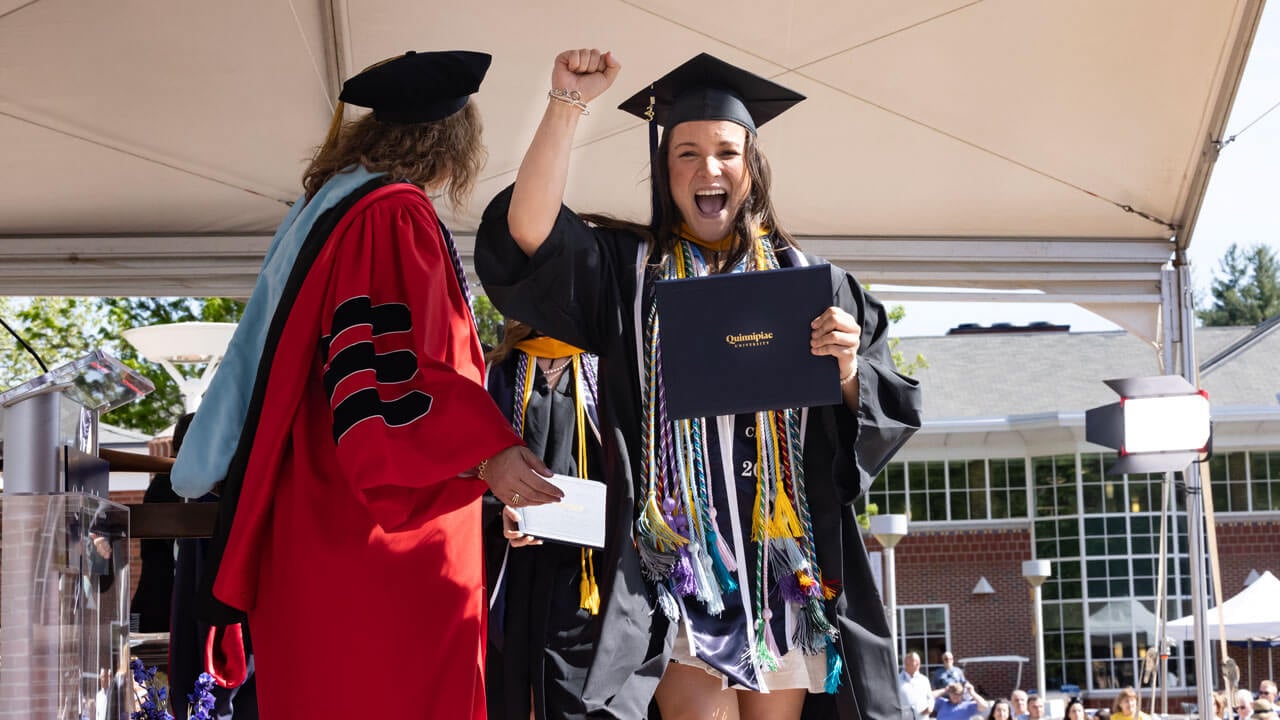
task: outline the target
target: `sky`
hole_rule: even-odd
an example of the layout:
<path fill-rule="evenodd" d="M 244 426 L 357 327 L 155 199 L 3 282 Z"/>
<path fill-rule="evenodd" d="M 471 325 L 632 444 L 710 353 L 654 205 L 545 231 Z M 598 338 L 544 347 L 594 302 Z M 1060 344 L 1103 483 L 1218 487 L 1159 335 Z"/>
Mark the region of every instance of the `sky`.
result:
<path fill-rule="evenodd" d="M 1243 249 L 1266 243 L 1280 255 L 1280 107 L 1266 113 L 1280 102 L 1280 0 L 1271 0 L 1264 9 L 1224 135 L 1238 134 L 1238 138 L 1222 150 L 1213 170 L 1188 253 L 1197 294 L 1207 298 L 1221 258 L 1233 242 Z M 900 337 L 939 336 L 961 323 L 976 323 L 987 326 L 1001 321 L 1021 326 L 1037 320 L 1070 325 L 1072 332 L 1119 330 L 1116 325 L 1077 306 L 1068 304 L 1030 303 L 904 302 L 905 318 L 894 326 L 893 334 Z"/>

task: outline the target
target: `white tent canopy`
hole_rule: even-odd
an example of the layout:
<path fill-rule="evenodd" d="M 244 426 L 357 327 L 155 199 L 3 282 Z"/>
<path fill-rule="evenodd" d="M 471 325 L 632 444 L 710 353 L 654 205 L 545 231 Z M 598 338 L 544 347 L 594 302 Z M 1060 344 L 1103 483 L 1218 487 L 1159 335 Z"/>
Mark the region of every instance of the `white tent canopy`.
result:
<path fill-rule="evenodd" d="M 1205 617 L 1210 639 L 1217 640 L 1224 634 L 1228 641 L 1244 642 L 1249 641 L 1260 642 L 1280 640 L 1280 589 L 1280 579 L 1267 570 L 1256 580 L 1239 593 L 1222 603 L 1224 622 L 1220 633 L 1217 608 L 1206 609 Z M 1187 616 L 1167 623 L 1167 634 L 1174 639 L 1190 641 L 1194 635 L 1192 615 Z"/>
<path fill-rule="evenodd" d="M 776 206 L 803 246 L 853 270 L 866 283 L 1029 292 L 1018 299 L 1077 302 L 1151 339 L 1162 297 L 1160 268 L 1190 236 L 1262 5 L 1261 0 L 1028 3 L 1021 0 L 853 0 L 836 4 L 811 0 L 678 2 L 674 0 L 482 0 L 466 3 L 360 0 L 84 3 L 73 0 L 0 0 L 0 142 L 4 149 L 0 220 L 0 294 L 247 295 L 271 232 L 298 192 L 301 169 L 327 127 L 341 77 L 406 49 L 472 48 L 494 52 L 493 68 L 476 100 L 485 118 L 490 162 L 469 206 L 444 213 L 466 254 L 483 205 L 513 177 L 544 105 L 553 54 L 569 45 L 611 47 L 624 64 L 621 77 L 580 126 L 568 199 L 571 207 L 642 219 L 646 211 L 646 128 L 612 107 L 647 82 L 703 50 L 794 87 L 810 99 L 761 132 L 775 171 Z M 919 299 L 955 296 L 933 289 Z"/>
<path fill-rule="evenodd" d="M 1139 600 L 1130 598 L 1114 600 L 1107 602 L 1089 616 L 1088 630 L 1091 635 L 1100 635 L 1127 634 L 1134 632 L 1142 634 L 1148 638 L 1155 632 L 1157 617 Z"/>

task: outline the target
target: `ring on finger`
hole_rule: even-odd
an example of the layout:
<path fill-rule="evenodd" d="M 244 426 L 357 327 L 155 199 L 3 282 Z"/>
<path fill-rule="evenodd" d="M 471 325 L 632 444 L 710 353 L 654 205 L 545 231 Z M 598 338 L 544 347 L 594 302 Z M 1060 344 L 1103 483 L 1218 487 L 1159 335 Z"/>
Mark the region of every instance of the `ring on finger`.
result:
<path fill-rule="evenodd" d="M 519 506 L 521 502 L 521 497 L 518 492 L 514 492 L 511 499 L 511 506 Z"/>

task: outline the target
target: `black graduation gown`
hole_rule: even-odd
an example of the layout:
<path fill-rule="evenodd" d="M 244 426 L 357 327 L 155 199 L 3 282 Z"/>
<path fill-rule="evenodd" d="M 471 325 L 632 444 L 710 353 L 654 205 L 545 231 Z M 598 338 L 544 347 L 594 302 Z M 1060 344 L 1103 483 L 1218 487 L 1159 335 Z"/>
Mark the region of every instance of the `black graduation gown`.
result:
<path fill-rule="evenodd" d="M 653 588 L 644 580 L 632 536 L 643 451 L 635 299 L 641 281 L 637 269 L 641 238 L 625 230 L 589 226 L 564 206 L 547 240 L 531 259 L 511 239 L 507 224 L 510 187 L 489 204 L 476 237 L 475 267 L 488 295 L 501 312 L 599 356 L 599 408 L 609 489 L 608 547 L 600 579 L 602 630 L 582 698 L 593 717 L 638 718 L 646 716 L 649 701 L 668 661 L 675 628 L 657 607 Z M 852 505 L 892 456 L 919 427 L 921 403 L 917 382 L 896 372 L 888 345 L 888 319 L 881 304 L 866 293 L 851 275 L 832 266 L 833 303 L 851 313 L 863 330 L 858 362 L 859 408 L 855 413 L 842 405 L 812 408 L 804 439 L 804 467 L 819 564 L 825 579 L 839 581 L 842 591 L 827 604 L 828 616 L 838 628 L 845 669 L 836 695 L 809 694 L 804 716 L 853 720 L 907 720 L 911 713 L 900 705 L 887 623 Z M 787 250 L 778 254 L 782 266 L 822 261 Z"/>
<path fill-rule="evenodd" d="M 491 601 L 486 668 L 486 695 L 489 720 L 529 720 L 531 688 L 534 718 L 570 720 L 586 717 L 582 694 L 600 618 L 580 608 L 581 548 L 552 542 L 512 549 L 502 533 L 501 503 L 488 492 L 484 499 L 484 534 L 487 585 L 492 595 L 499 569 L 505 566 L 497 603 Z M 573 372 L 570 368 L 560 375 L 555 390 L 549 387 L 541 371 L 535 371 L 534 388 L 524 417 L 523 440 L 556 473 L 579 476 L 575 403 L 572 391 Z M 489 367 L 486 386 L 501 411 L 509 419 L 514 417 L 518 355 L 513 353 L 502 363 Z M 600 446 L 594 431 L 587 429 L 587 478 L 601 479 Z M 598 553 L 594 565 L 601 567 Z"/>

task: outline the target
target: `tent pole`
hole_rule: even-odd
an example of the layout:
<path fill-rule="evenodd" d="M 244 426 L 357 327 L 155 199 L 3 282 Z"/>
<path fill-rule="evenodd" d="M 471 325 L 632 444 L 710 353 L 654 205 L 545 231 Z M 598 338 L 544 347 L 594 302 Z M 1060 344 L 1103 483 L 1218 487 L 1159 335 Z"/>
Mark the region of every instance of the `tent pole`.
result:
<path fill-rule="evenodd" d="M 1167 571 L 1168 551 L 1169 518 L 1172 510 L 1170 500 L 1172 485 L 1172 472 L 1165 472 L 1161 486 L 1159 560 L 1156 617 L 1157 621 L 1155 644 L 1148 648 L 1148 653 L 1155 651 L 1157 660 L 1154 674 L 1160 688 L 1161 707 L 1160 715 L 1168 715 L 1168 670 L 1167 617 L 1168 595 L 1167 589 L 1168 577 Z M 1154 698 L 1152 711 L 1154 715 Z"/>
<path fill-rule="evenodd" d="M 1206 603 L 1207 593 L 1205 572 L 1206 550 L 1200 463 L 1194 461 L 1184 470 L 1188 532 L 1188 547 L 1191 597 L 1193 612 L 1193 654 L 1196 671 L 1197 707 L 1200 717 L 1206 719 L 1212 712 L 1212 697 L 1216 673 L 1211 659 L 1212 647 L 1208 637 L 1209 628 L 1206 619 Z M 1176 325 L 1180 332 L 1180 370 L 1183 377 L 1197 387 L 1198 371 L 1193 340 L 1194 300 L 1192 283 L 1184 252 L 1178 251 L 1174 260 L 1177 272 L 1178 294 L 1174 309 L 1178 321 Z"/>

